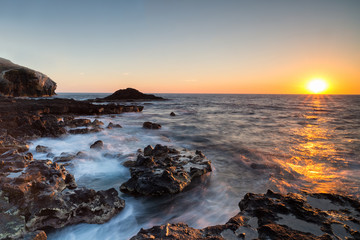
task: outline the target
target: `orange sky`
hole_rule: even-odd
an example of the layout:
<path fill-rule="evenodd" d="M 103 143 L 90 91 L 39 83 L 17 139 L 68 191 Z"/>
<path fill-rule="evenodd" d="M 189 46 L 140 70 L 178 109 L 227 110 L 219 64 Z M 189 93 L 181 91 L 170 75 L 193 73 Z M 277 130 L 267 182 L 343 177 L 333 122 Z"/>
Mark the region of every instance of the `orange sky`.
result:
<path fill-rule="evenodd" d="M 41 71 L 58 83 L 57 92 L 113 92 L 118 89 L 132 87 L 144 92 L 157 93 L 236 93 L 289 94 L 308 93 L 306 86 L 308 81 L 313 78 L 324 78 L 330 86 L 325 93 L 334 94 L 360 94 L 360 1 L 311 0 L 297 1 L 268 0 L 250 1 L 231 0 L 225 1 L 164 1 L 160 0 L 148 1 L 139 0 L 127 2 L 123 1 L 104 4 L 99 1 L 73 2 L 66 4 L 43 1 L 36 2 L 20 1 L 22 6 L 11 1 L 3 2 L 5 11 L 0 17 L 3 27 L 0 42 L 0 56 L 19 64 Z"/>

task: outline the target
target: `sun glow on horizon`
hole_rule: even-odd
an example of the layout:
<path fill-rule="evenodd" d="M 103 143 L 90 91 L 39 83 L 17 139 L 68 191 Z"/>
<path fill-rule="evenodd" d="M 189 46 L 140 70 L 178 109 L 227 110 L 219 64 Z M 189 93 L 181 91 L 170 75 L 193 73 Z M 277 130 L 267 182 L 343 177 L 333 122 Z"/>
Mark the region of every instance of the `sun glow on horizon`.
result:
<path fill-rule="evenodd" d="M 318 78 L 317 79 L 313 79 L 307 84 L 307 88 L 311 93 L 318 94 L 323 93 L 328 88 L 328 84 L 324 79 Z"/>

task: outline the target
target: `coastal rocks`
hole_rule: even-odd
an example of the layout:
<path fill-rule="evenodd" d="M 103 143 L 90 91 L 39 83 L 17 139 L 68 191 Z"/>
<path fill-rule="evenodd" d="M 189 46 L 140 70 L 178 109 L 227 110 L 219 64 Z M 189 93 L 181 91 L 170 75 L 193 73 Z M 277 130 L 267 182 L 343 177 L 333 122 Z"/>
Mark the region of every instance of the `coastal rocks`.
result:
<path fill-rule="evenodd" d="M 15 151 L 5 153 L 0 156 L 0 197 L 1 219 L 8 219 L 7 224 L 0 224 L 3 238 L 18 238 L 25 235 L 28 231 L 32 232 L 37 230 L 53 228 L 60 228 L 70 224 L 84 223 L 104 223 L 124 208 L 124 200 L 120 199 L 116 190 L 113 188 L 103 191 L 97 191 L 90 189 L 82 188 L 78 189 L 73 175 L 68 172 L 64 167 L 52 162 L 48 160 L 33 160 L 31 154 L 22 154 Z"/>
<path fill-rule="evenodd" d="M 173 117 L 177 115 L 173 112 L 171 112 L 170 115 L 171 116 Z"/>
<path fill-rule="evenodd" d="M 55 82 L 45 75 L 41 73 L 15 64 L 10 61 L 0 57 L 0 95 L 15 97 L 21 96 L 36 97 L 47 96 L 51 96 L 55 94 L 56 84 Z"/>
<path fill-rule="evenodd" d="M 113 104 L 103 105 L 95 105 L 88 102 L 77 101 L 70 99 L 40 99 L 36 100 L 30 99 L 13 99 L 0 97 L 0 135 L 2 140 L 0 140 L 0 153 L 14 148 L 23 149 L 15 146 L 25 145 L 27 139 L 39 137 L 56 137 L 67 133 L 76 134 L 82 134 L 101 131 L 103 123 L 97 119 L 91 122 L 89 119 L 76 119 L 73 117 L 77 115 L 112 114 L 117 114 L 125 112 L 140 112 L 144 108 L 141 106 L 122 106 Z M 11 143 L 15 138 L 17 143 Z M 20 144 L 20 139 L 25 140 Z"/>
<path fill-rule="evenodd" d="M 110 122 L 107 127 L 107 129 L 117 128 L 121 128 L 123 127 L 119 124 L 115 124 L 111 122 Z"/>
<path fill-rule="evenodd" d="M 90 147 L 90 149 L 101 149 L 105 146 L 104 145 L 103 141 L 99 140 L 97 140 L 97 141 L 93 143 Z"/>
<path fill-rule="evenodd" d="M 143 124 L 143 128 L 150 129 L 160 129 L 161 127 L 161 125 L 156 123 L 148 122 L 144 122 Z"/>
<path fill-rule="evenodd" d="M 194 177 L 200 176 L 212 171 L 211 162 L 199 151 L 195 152 L 189 151 L 185 149 L 181 151 L 158 144 L 154 149 L 150 146 L 147 146 L 144 150 L 144 155 L 139 154 L 135 162 L 125 164 L 130 167 L 131 179 L 121 185 L 120 190 L 123 192 L 138 195 L 153 195 L 172 194 L 180 192 L 191 183 Z"/>
<path fill-rule="evenodd" d="M 36 152 L 41 153 L 48 153 L 52 150 L 51 149 L 45 146 L 39 145 L 37 145 L 35 149 Z"/>
<path fill-rule="evenodd" d="M 164 98 L 160 97 L 150 94 L 144 94 L 137 90 L 132 88 L 125 88 L 127 89 L 122 89 L 118 90 L 112 94 L 102 99 L 96 99 L 96 101 L 102 101 L 100 100 L 109 101 L 120 100 L 124 101 L 133 100 L 164 100 Z"/>
<path fill-rule="evenodd" d="M 224 225 L 213 226 L 202 229 L 194 229 L 182 223 L 176 224 L 168 224 L 160 226 L 156 226 L 150 229 L 141 229 L 138 234 L 130 239 L 135 240 L 166 238 L 167 239 L 279 239 L 311 240 L 342 239 L 360 239 L 360 201 L 353 198 L 335 194 L 315 194 L 305 193 L 302 195 L 293 193 L 283 194 L 273 192 L 269 189 L 266 194 L 259 194 L 249 193 L 240 201 L 239 206 L 241 211 Z"/>

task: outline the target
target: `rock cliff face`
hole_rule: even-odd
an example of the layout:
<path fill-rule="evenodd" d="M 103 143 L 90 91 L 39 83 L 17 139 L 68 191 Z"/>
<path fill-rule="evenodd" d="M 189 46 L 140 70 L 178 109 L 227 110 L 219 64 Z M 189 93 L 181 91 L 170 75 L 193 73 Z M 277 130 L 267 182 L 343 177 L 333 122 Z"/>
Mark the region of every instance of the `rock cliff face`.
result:
<path fill-rule="evenodd" d="M 15 97 L 24 96 L 33 97 L 50 96 L 55 95 L 56 83 L 47 76 L 41 73 L 31 69 L 21 66 L 17 65 L 6 59 L 0 57 L 0 95 Z"/>

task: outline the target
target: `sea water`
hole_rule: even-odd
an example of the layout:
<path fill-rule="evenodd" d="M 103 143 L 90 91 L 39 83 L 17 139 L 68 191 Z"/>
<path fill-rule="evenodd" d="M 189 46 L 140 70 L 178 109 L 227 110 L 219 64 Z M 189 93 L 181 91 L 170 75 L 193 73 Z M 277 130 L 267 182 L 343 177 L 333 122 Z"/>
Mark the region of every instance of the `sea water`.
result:
<path fill-rule="evenodd" d="M 100 132 L 81 135 L 67 135 L 60 138 L 43 138 L 33 141 L 30 149 L 36 159 L 49 159 L 46 154 L 36 153 L 34 148 L 38 145 L 44 145 L 51 148 L 51 152 L 57 157 L 62 153 L 84 153 L 74 159 L 67 169 L 74 175 L 78 186 L 102 190 L 114 187 L 118 191 L 120 185 L 130 177 L 129 170 L 122 165 L 125 161 L 136 159 L 138 149 L 142 149 L 148 145 L 162 144 L 177 148 L 200 149 L 212 162 L 213 172 L 196 180 L 183 192 L 172 196 L 154 197 L 133 197 L 119 192 L 120 197 L 124 198 L 126 202 L 125 209 L 105 224 L 79 224 L 54 231 L 49 234 L 49 239 L 128 239 L 141 229 L 168 223 L 184 222 L 195 228 L 224 223 L 239 211 L 238 203 L 247 192 L 264 193 L 268 189 L 285 193 L 305 191 L 348 194 L 356 197 L 360 197 L 360 95 L 249 95 L 181 94 L 158 94 L 170 100 L 166 101 L 144 102 L 136 103 L 144 106 L 143 112 L 98 116 L 83 116 L 92 119 L 97 119 L 103 122 L 105 127 L 109 123 L 120 124 L 122 128 L 106 129 Z M 97 97 L 103 97 L 109 94 L 73 94 L 67 93 L 56 96 L 81 100 Z M 162 124 L 161 130 L 142 129 L 142 123 L 146 121 Z M 97 140 L 103 140 L 105 149 L 95 150 L 88 147 Z M 176 112 L 176 117 L 169 116 L 170 112 Z"/>

